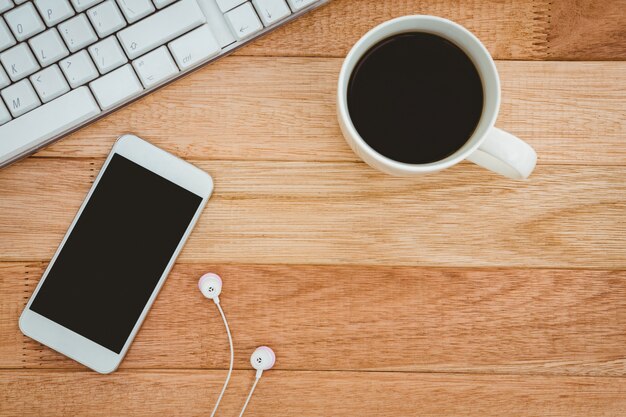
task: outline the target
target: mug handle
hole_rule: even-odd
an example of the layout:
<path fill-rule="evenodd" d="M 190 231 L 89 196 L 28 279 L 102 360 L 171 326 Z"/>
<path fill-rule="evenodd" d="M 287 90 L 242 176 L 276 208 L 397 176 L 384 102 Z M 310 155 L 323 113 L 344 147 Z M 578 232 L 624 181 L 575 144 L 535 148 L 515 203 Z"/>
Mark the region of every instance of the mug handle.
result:
<path fill-rule="evenodd" d="M 511 179 L 520 180 L 527 179 L 534 169 L 536 164 L 537 156 L 535 150 L 527 143 L 515 136 L 503 130 L 494 127 L 487 133 L 486 137 L 477 150 L 472 153 L 467 159 L 475 164 Z"/>

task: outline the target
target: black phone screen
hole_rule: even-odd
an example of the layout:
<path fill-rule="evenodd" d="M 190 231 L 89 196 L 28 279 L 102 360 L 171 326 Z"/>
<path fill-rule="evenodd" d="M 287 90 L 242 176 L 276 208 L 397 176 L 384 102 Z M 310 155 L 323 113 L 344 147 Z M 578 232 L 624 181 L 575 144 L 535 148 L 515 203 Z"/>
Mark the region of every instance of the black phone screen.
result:
<path fill-rule="evenodd" d="M 120 354 L 123 347 L 201 203 L 202 198 L 118 154 L 114 154 L 32 303 L 30 309 L 112 351 Z"/>

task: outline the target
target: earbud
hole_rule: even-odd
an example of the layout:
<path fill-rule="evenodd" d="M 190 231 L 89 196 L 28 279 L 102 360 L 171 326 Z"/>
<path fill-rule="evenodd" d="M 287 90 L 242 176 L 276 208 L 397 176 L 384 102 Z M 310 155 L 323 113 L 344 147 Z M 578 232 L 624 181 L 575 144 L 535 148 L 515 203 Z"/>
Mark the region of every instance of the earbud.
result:
<path fill-rule="evenodd" d="M 272 349 L 266 346 L 261 346 L 256 349 L 251 356 L 250 361 L 253 368 L 257 370 L 256 377 L 257 379 L 260 378 L 263 372 L 270 369 L 274 366 L 276 359 L 275 354 Z"/>
<path fill-rule="evenodd" d="M 220 277 L 216 274 L 212 273 L 206 273 L 199 279 L 198 286 L 203 295 L 207 298 L 213 300 L 217 304 L 219 304 L 219 296 L 221 292 L 222 286 L 222 281 Z"/>

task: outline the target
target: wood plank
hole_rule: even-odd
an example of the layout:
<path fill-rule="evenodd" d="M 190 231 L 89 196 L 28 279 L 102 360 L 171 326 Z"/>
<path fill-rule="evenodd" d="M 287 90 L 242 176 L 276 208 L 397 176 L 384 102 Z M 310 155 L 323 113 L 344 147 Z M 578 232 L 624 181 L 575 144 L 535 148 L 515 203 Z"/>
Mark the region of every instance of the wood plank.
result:
<path fill-rule="evenodd" d="M 548 48 L 547 55 L 550 59 L 602 60 L 619 59 L 623 60 L 626 56 L 626 0 L 615 0 L 604 2 L 593 0 L 561 0 L 552 2 L 549 7 L 550 23 L 546 39 Z"/>
<path fill-rule="evenodd" d="M 38 154 L 42 156 L 105 157 L 117 137 L 124 132 L 131 131 L 180 156 L 188 159 L 353 161 L 357 159 L 345 142 L 336 122 L 335 103 L 336 78 L 341 64 L 339 59 L 231 57 L 205 69 L 67 138 Z M 525 139 L 537 149 L 540 164 L 625 165 L 626 158 L 626 62 L 581 63 L 549 62 L 500 62 L 498 66 L 503 81 L 502 105 L 498 125 Z"/>
<path fill-rule="evenodd" d="M 431 14 L 454 20 L 471 30 L 487 47 L 495 58 L 521 60 L 531 59 L 574 60 L 626 60 L 626 0 L 614 0 L 602 2 L 597 0 L 469 0 L 432 0 L 428 1 L 412 0 L 333 0 L 330 4 L 258 41 L 242 50 L 239 55 L 276 56 L 325 56 L 342 57 L 361 36 L 376 25 L 392 18 L 412 14 Z"/>
<path fill-rule="evenodd" d="M 294 372 L 270 371 L 262 378 L 246 412 L 246 416 L 337 416 L 374 415 L 382 417 L 411 416 L 552 416 L 584 417 L 591 416 L 622 416 L 626 405 L 626 379 L 600 378 L 520 376 L 378 373 Z M 210 412 L 224 377 L 223 372 L 121 372 L 106 376 L 84 372 L 0 371 L 0 416 L 55 416 L 59 415 L 102 416 L 120 415 L 147 416 L 161 415 L 172 416 L 204 415 Z M 237 371 L 219 409 L 219 416 L 238 415 L 253 380 L 252 371 Z"/>
<path fill-rule="evenodd" d="M 538 59 L 545 58 L 547 49 L 546 36 L 549 25 L 550 0 L 431 0 L 427 1 L 415 0 L 333 0 L 330 4 L 296 21 L 247 47 L 240 53 L 247 55 L 276 56 L 344 56 L 355 42 L 370 29 L 387 20 L 404 15 L 419 14 L 427 14 L 440 16 L 453 20 L 465 26 L 478 36 L 497 59 Z"/>
<path fill-rule="evenodd" d="M 626 199 L 626 167 L 539 166 L 530 181 L 517 182 L 504 179 L 467 163 L 437 174 L 415 178 L 397 178 L 382 174 L 360 163 L 245 162 L 214 161 L 196 161 L 198 166 L 213 174 L 216 184 L 215 192 L 181 256 L 183 262 L 229 263 L 352 264 L 435 266 L 482 266 L 622 269 L 626 267 Z M 0 179 L 0 260 L 46 260 L 51 257 L 84 197 L 103 160 L 31 159 L 3 170 Z"/>
<path fill-rule="evenodd" d="M 275 347 L 279 360 L 276 368 L 286 370 L 352 370 L 495 373 L 562 375 L 626 376 L 626 272 L 571 270 L 408 268 L 393 267 L 178 264 L 174 269 L 121 368 L 183 368 L 224 369 L 228 362 L 228 350 L 223 325 L 214 306 L 201 296 L 196 287 L 198 277 L 208 271 L 215 271 L 223 277 L 225 285 L 221 299 L 234 336 L 236 369 L 247 369 L 249 356 L 256 346 L 266 344 Z M 0 339 L 0 367 L 55 368 L 85 369 L 80 365 L 21 335 L 17 327 L 18 317 L 43 272 L 44 264 L 0 263 Z"/>

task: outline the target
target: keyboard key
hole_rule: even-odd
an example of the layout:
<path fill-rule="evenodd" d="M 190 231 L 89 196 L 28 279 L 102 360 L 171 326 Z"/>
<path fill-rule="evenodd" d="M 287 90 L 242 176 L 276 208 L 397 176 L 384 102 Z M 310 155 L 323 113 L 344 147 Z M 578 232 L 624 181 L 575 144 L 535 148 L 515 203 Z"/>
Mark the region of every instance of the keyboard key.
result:
<path fill-rule="evenodd" d="M 16 44 L 15 38 L 13 36 L 8 27 L 2 18 L 0 16 L 0 52 Z"/>
<path fill-rule="evenodd" d="M 90 83 L 91 88 L 97 101 L 102 109 L 106 110 L 143 91 L 142 87 L 130 64 L 128 64 Z"/>
<path fill-rule="evenodd" d="M 215 0 L 197 0 L 198 4 L 202 10 L 206 18 L 207 23 L 218 41 L 219 45 L 223 48 L 235 42 L 236 40 L 232 33 L 230 26 L 226 21 Z"/>
<path fill-rule="evenodd" d="M 219 7 L 222 13 L 225 13 L 230 10 L 236 7 L 245 2 L 245 0 L 216 0 Z"/>
<path fill-rule="evenodd" d="M 8 76 L 2 66 L 0 64 L 0 89 L 1 89 L 9 85 L 11 81 L 10 80 Z"/>
<path fill-rule="evenodd" d="M 155 0 L 153 1 L 157 9 L 162 9 L 175 1 L 177 0 Z"/>
<path fill-rule="evenodd" d="M 11 120 L 11 118 L 10 114 L 3 101 L 1 99 L 0 101 L 0 125 L 1 125 Z"/>
<path fill-rule="evenodd" d="M 195 0 L 181 0 L 176 3 L 158 12 L 135 24 L 118 32 L 118 37 L 127 55 L 132 59 L 144 54 L 153 49 L 204 23 L 205 19 L 201 10 L 198 6 Z"/>
<path fill-rule="evenodd" d="M 7 161 L 59 134 L 96 115 L 101 112 L 87 87 L 81 87 L 37 108 L 30 112 L 1 126 L 0 131 L 0 163 Z"/>
<path fill-rule="evenodd" d="M 64 40 L 71 52 L 74 52 L 85 47 L 98 40 L 97 36 L 89 23 L 85 14 L 81 14 L 59 25 L 58 28 Z"/>
<path fill-rule="evenodd" d="M 103 1 L 104 0 L 71 0 L 72 4 L 77 12 L 80 12 L 85 10 Z"/>
<path fill-rule="evenodd" d="M 28 41 L 38 60 L 41 66 L 44 67 L 55 62 L 68 55 L 69 53 L 56 28 L 52 28 L 47 31 L 32 38 Z"/>
<path fill-rule="evenodd" d="M 110 36 L 110 37 L 91 46 L 88 49 L 100 73 L 104 74 L 126 63 L 128 60 L 121 48 L 115 36 Z"/>
<path fill-rule="evenodd" d="M 251 0 L 265 26 L 269 26 L 283 19 L 291 14 L 291 11 L 284 0 Z"/>
<path fill-rule="evenodd" d="M 150 14 L 155 11 L 155 8 L 151 1 L 152 0 L 117 0 L 120 7 L 124 15 L 130 24 Z"/>
<path fill-rule="evenodd" d="M 14 7 L 12 0 L 0 0 L 0 13 L 4 12 Z"/>
<path fill-rule="evenodd" d="M 46 103 L 68 92 L 70 89 L 58 65 L 53 65 L 37 73 L 33 74 L 30 78 L 32 84 L 37 92 L 43 103 Z"/>
<path fill-rule="evenodd" d="M 218 55 L 221 51 L 221 49 L 208 26 L 206 24 L 192 31 L 169 43 L 169 48 L 177 63 L 181 70 L 188 68 L 204 60 Z"/>
<path fill-rule="evenodd" d="M 13 81 L 17 81 L 37 71 L 39 67 L 35 58 L 26 43 L 21 43 L 0 54 L 0 60 L 4 66 L 8 75 Z"/>
<path fill-rule="evenodd" d="M 37 7 L 47 26 L 50 27 L 74 15 L 75 13 L 69 2 L 66 0 L 34 0 Z"/>
<path fill-rule="evenodd" d="M 302 9 L 314 3 L 319 0 L 286 0 L 288 1 L 291 8 L 294 12 Z"/>
<path fill-rule="evenodd" d="M 226 17 L 230 24 L 233 31 L 238 38 L 242 40 L 251 36 L 264 28 L 250 3 L 244 3 L 244 4 L 236 8 L 225 14 Z"/>
<path fill-rule="evenodd" d="M 94 79 L 99 75 L 93 63 L 86 50 L 81 50 L 81 51 L 64 59 L 59 62 L 61 68 L 72 88 L 75 88 L 84 84 Z"/>
<path fill-rule="evenodd" d="M 39 106 L 41 103 L 29 81 L 25 79 L 8 87 L 1 91 L 2 97 L 6 103 L 13 117 L 17 117 Z"/>
<path fill-rule="evenodd" d="M 88 10 L 87 14 L 90 20 L 100 37 L 103 38 L 113 33 L 126 26 L 126 23 L 114 0 L 108 0 L 101 4 Z"/>
<path fill-rule="evenodd" d="M 143 85 L 147 88 L 179 72 L 177 67 L 172 58 L 166 46 L 163 46 L 133 61 L 132 65 L 136 71 Z"/>
<path fill-rule="evenodd" d="M 15 37 L 19 41 L 24 40 L 44 30 L 45 26 L 32 3 L 27 3 L 10 11 L 4 14 L 4 16 Z"/>

